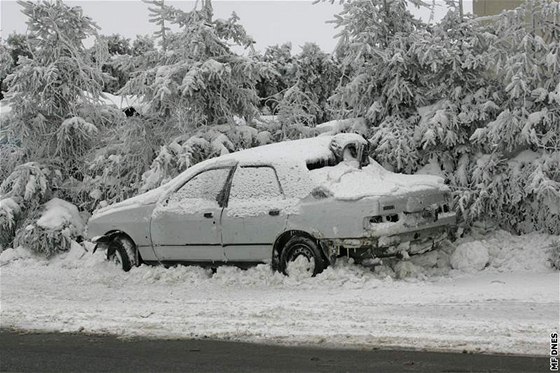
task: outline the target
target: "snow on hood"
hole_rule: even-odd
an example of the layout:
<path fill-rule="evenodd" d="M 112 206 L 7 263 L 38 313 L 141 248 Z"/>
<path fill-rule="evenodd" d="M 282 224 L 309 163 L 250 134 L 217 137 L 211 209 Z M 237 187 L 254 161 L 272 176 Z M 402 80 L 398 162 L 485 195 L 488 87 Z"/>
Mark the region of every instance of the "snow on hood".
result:
<path fill-rule="evenodd" d="M 393 173 L 386 170 L 373 160 L 369 159 L 371 164 L 359 170 L 355 165 L 344 162 L 332 167 L 327 167 L 310 171 L 311 177 L 317 186 L 328 190 L 336 199 L 343 200 L 357 200 L 365 197 L 393 195 L 400 195 L 416 191 L 431 189 L 445 189 L 442 178 L 436 176 L 426 175 L 406 175 Z"/>
<path fill-rule="evenodd" d="M 172 181 L 170 182 L 150 191 L 114 204 L 101 208 L 95 211 L 89 221 L 100 217 L 117 211 L 136 207 L 144 205 L 154 204 L 158 202 L 162 195 L 166 194 L 173 186 Z"/>

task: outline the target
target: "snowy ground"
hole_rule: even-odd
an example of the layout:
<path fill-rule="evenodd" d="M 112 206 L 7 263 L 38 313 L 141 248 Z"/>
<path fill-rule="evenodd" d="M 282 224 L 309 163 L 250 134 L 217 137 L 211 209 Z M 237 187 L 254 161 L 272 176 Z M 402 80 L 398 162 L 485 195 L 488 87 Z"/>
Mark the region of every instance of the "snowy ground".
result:
<path fill-rule="evenodd" d="M 356 348 L 399 347 L 435 350 L 474 351 L 547 355 L 550 332 L 558 330 L 559 310 L 559 272 L 551 270 L 548 260 L 554 237 L 534 234 L 515 238 L 504 232 L 495 232 L 487 236 L 473 235 L 460 241 L 457 252 L 451 247 L 393 266 L 385 264 L 373 271 L 342 261 L 314 279 L 289 278 L 272 272 L 264 265 L 244 271 L 233 267 L 221 267 L 216 273 L 196 267 L 165 268 L 143 266 L 125 274 L 103 259 L 103 253 L 86 253 L 77 245 L 68 253 L 47 261 L 30 256 L 24 249 L 9 249 L 0 254 L 1 326 L 33 330 L 106 333 L 128 336 L 211 338 L 268 343 L 340 346 Z M 450 262 L 456 267 L 462 270 L 451 269 Z M 487 268 L 477 270 L 481 264 Z"/>

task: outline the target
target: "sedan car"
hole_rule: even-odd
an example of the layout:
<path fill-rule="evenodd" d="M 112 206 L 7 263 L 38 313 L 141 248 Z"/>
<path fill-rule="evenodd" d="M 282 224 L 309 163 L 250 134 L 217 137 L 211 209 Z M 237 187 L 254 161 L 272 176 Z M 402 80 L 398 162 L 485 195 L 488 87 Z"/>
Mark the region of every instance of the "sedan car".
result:
<path fill-rule="evenodd" d="M 319 273 L 341 256 L 353 257 L 359 263 L 379 257 L 421 253 L 431 249 L 446 236 L 449 229 L 455 224 L 456 214 L 451 210 L 448 190 L 439 176 L 405 175 L 389 172 L 368 156 L 368 142 L 359 134 L 339 134 L 272 144 L 232 153 L 202 162 L 190 168 L 162 187 L 97 211 L 88 222 L 88 235 L 96 244 L 96 248 L 106 249 L 108 258 L 117 262 L 125 271 L 142 263 L 159 264 L 193 263 L 215 265 L 226 263 L 243 265 L 267 262 L 275 269 L 286 274 L 297 269 L 312 275 Z"/>

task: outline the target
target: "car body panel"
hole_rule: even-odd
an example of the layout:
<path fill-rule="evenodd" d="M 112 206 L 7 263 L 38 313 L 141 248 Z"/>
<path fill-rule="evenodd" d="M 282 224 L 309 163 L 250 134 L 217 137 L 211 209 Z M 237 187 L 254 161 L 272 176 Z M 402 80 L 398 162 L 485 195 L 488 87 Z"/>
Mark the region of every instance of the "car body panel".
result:
<path fill-rule="evenodd" d="M 231 215 L 230 208 L 224 208 L 221 221 L 222 241 L 224 248 L 225 257 L 230 261 L 236 262 L 240 261 L 259 262 L 270 260 L 272 256 L 272 248 L 276 239 L 285 229 L 287 217 L 286 213 L 280 209 L 276 209 L 263 205 L 262 213 L 243 217 Z M 270 215 L 269 212 L 275 210 L 279 211 L 277 215 Z"/>
<path fill-rule="evenodd" d="M 228 261 L 239 262 L 247 261 L 252 262 L 269 260 L 272 256 L 272 247 L 278 235 L 284 232 L 288 212 L 291 204 L 299 202 L 289 200 L 284 196 L 275 167 L 267 166 L 239 166 L 232 178 L 229 192 L 227 205 L 222 211 L 220 224 L 225 255 Z"/>
<path fill-rule="evenodd" d="M 151 251 L 150 224 L 150 220 L 151 214 L 156 204 L 148 204 L 144 205 L 136 204 L 130 204 L 113 210 L 109 213 L 92 217 L 88 222 L 87 229 L 87 234 L 89 238 L 103 235 L 116 230 L 124 232 L 134 241 L 137 246 L 149 247 Z"/>
<path fill-rule="evenodd" d="M 167 209 L 163 206 L 158 206 L 154 211 L 151 221 L 151 233 L 153 249 L 158 260 L 163 262 L 168 261 L 179 261 L 188 259 L 194 261 L 223 261 L 224 257 L 218 225 L 221 211 L 221 207 L 210 207 L 196 210 L 191 213 L 177 211 L 173 209 Z M 206 219 L 205 215 L 210 217 Z"/>
<path fill-rule="evenodd" d="M 152 214 L 150 231 L 152 243 L 157 259 L 162 262 L 187 260 L 198 261 L 221 261 L 225 260 L 221 239 L 220 220 L 223 207 L 222 202 L 224 190 L 233 171 L 233 166 L 219 166 L 215 165 L 194 175 L 158 203 Z"/>

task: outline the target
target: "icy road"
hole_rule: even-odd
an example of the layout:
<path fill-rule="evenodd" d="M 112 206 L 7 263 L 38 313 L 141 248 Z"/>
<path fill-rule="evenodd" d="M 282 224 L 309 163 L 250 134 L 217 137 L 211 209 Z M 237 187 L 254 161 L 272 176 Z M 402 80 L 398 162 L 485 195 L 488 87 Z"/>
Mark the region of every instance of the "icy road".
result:
<path fill-rule="evenodd" d="M 216 273 L 197 267 L 180 267 L 169 268 L 141 266 L 126 274 L 104 260 L 102 253 L 86 253 L 78 244 L 68 253 L 47 261 L 32 257 L 22 248 L 5 250 L 0 256 L 1 320 L 0 327 L 33 330 L 104 333 L 126 336 L 144 336 L 168 338 L 208 338 L 276 344 L 334 346 L 355 348 L 396 347 L 437 350 L 491 352 L 540 355 L 548 355 L 549 333 L 558 330 L 559 310 L 559 272 L 551 269 L 547 260 L 553 237 L 535 234 L 515 238 L 504 232 L 498 232 L 486 237 L 469 238 L 458 244 L 463 256 L 452 253 L 454 248 L 431 253 L 394 266 L 382 265 L 374 271 L 342 261 L 315 278 L 300 279 L 272 273 L 267 265 L 262 265 L 245 271 L 234 267 L 220 267 Z M 475 270 L 482 257 L 484 269 Z"/>

